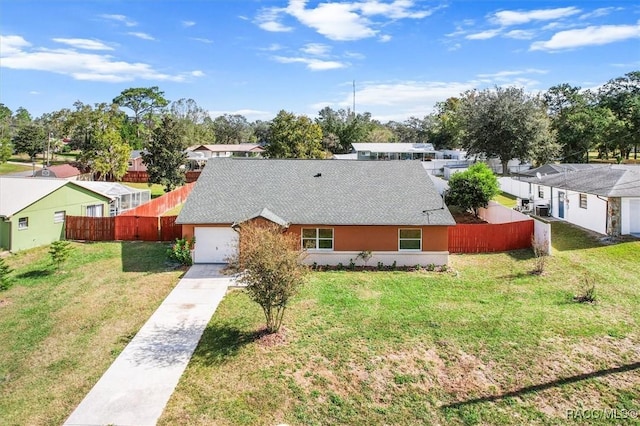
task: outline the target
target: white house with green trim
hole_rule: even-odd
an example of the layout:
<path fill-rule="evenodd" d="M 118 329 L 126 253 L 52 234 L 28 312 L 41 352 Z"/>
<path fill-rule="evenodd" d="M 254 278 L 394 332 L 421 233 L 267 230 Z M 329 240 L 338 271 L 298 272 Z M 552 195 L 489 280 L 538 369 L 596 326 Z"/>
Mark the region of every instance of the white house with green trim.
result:
<path fill-rule="evenodd" d="M 0 249 L 14 252 L 48 244 L 64 237 L 64 223 L 66 215 L 83 216 L 109 216 L 109 206 L 111 197 L 82 186 L 72 181 L 60 179 L 43 179 L 8 177 L 0 177 Z"/>

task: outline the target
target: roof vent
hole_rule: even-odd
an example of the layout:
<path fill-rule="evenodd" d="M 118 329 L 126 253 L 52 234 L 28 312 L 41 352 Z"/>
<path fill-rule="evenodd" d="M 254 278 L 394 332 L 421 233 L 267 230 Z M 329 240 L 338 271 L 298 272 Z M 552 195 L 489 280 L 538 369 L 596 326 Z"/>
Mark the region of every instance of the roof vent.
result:
<path fill-rule="evenodd" d="M 323 175 L 320 173 L 316 173 L 318 174 L 314 175 L 314 177 L 320 177 Z"/>

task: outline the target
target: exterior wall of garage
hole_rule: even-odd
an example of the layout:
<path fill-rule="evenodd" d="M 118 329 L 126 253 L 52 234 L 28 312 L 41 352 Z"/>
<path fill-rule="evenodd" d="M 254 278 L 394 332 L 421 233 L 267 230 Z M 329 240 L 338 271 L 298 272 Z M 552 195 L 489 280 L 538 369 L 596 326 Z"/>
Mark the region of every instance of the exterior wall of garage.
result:
<path fill-rule="evenodd" d="M 435 264 L 440 265 L 448 263 L 448 226 L 379 226 L 375 225 L 363 226 L 309 224 L 311 225 L 291 225 L 287 231 L 298 236 L 301 243 L 302 228 L 333 228 L 333 250 L 308 250 L 304 262 L 310 264 L 314 263 L 326 265 L 348 264 L 351 260 L 355 261 L 359 253 L 367 250 L 372 252 L 372 258 L 368 261 L 372 266 L 380 262 L 388 265 L 394 262 L 399 266 L 406 266 Z M 399 250 L 399 235 L 400 229 L 421 229 L 422 235 L 421 250 Z M 228 227 L 232 224 L 218 224 L 214 225 L 183 225 L 183 238 L 193 238 L 195 226 Z"/>

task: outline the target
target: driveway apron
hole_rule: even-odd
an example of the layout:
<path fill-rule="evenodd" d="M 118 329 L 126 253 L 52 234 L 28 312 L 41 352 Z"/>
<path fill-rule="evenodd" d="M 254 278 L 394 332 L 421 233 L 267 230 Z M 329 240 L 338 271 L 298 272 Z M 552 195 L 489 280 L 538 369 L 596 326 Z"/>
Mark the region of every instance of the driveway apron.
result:
<path fill-rule="evenodd" d="M 221 274 L 222 265 L 194 265 L 189 270 L 83 400 L 64 424 L 69 425 L 130 425 L 143 426 L 156 424 L 190 359 L 208 322 L 234 279 Z"/>

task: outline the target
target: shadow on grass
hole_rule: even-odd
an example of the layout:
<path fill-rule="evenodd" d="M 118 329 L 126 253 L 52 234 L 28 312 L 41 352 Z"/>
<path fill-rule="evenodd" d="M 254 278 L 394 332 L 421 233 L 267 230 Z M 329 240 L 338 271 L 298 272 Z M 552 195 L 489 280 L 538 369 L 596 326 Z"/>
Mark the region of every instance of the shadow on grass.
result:
<path fill-rule="evenodd" d="M 123 272 L 141 272 L 156 273 L 166 271 L 171 268 L 168 263 L 168 258 L 166 253 L 169 247 L 168 243 L 158 242 L 124 241 L 120 243 L 121 249 L 122 268 Z"/>
<path fill-rule="evenodd" d="M 265 330 L 253 331 L 242 330 L 234 326 L 225 324 L 209 324 L 205 330 L 193 355 L 193 360 L 208 365 L 219 365 L 225 363 L 229 357 L 235 356 L 241 348 L 261 338 L 265 334 Z"/>
<path fill-rule="evenodd" d="M 592 248 L 601 247 L 604 245 L 599 239 L 601 236 L 584 229 L 565 222 L 553 221 L 555 222 L 551 222 L 552 237 L 551 238 L 553 250 L 562 251 L 578 250 Z"/>
<path fill-rule="evenodd" d="M 51 275 L 55 272 L 54 271 L 53 269 L 37 269 L 39 270 L 35 270 L 29 271 L 16 275 L 16 278 L 21 279 L 34 279 L 46 277 Z"/>
<path fill-rule="evenodd" d="M 607 376 L 613 374 L 626 372 L 640 369 L 640 361 L 635 363 L 627 364 L 619 367 L 615 367 L 577 375 L 548 382 L 525 387 L 509 392 L 497 395 L 476 398 L 444 405 L 439 408 L 444 409 L 457 409 L 469 405 L 487 402 L 493 402 L 507 398 L 518 397 L 526 394 L 545 390 L 594 378 Z"/>

